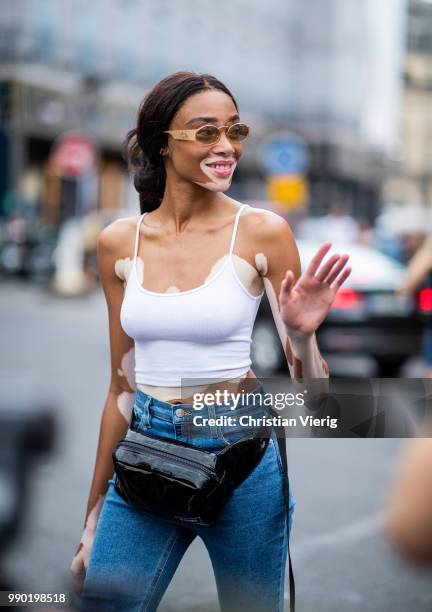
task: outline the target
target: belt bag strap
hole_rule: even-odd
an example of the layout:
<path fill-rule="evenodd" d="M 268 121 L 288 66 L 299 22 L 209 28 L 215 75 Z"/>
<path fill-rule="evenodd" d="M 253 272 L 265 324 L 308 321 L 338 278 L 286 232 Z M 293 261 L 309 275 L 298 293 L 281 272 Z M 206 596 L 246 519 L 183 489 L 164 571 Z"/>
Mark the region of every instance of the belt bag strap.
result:
<path fill-rule="evenodd" d="M 286 496 L 287 512 L 287 518 L 289 515 L 289 503 L 290 493 L 289 484 L 288 467 L 286 451 L 286 441 L 285 436 L 281 437 L 276 436 L 278 444 L 283 468 L 286 478 L 284 482 Z M 288 533 L 288 546 L 289 568 L 289 580 L 290 602 L 290 612 L 295 612 L 295 583 L 290 555 L 289 538 L 289 531 Z M 287 532 L 288 530 L 288 517 L 287 519 Z"/>

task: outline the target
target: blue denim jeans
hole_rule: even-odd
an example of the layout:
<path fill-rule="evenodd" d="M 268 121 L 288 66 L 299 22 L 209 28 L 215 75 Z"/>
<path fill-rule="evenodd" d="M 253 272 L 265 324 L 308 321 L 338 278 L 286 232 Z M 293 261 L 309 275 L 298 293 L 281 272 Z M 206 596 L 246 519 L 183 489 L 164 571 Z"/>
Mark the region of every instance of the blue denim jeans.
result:
<path fill-rule="evenodd" d="M 208 551 L 214 572 L 221 612 L 234 612 L 246 610 L 250 612 L 281 612 L 284 608 L 284 581 L 289 538 L 295 501 L 290 493 L 289 506 L 284 491 L 284 475 L 276 439 L 272 437 L 264 455 L 257 467 L 235 490 L 226 503 L 217 521 L 209 526 L 186 523 L 179 519 L 166 519 L 157 517 L 127 503 L 114 489 L 116 475 L 111 479 L 98 522 L 88 568 L 81 595 L 81 611 L 114 611 L 139 612 L 156 610 L 185 552 L 193 540 L 199 535 Z M 135 430 L 188 443 L 203 449 L 218 451 L 245 434 L 240 429 L 208 425 L 199 427 L 199 431 L 193 431 L 192 420 L 195 415 L 211 418 L 233 414 L 231 404 L 216 404 L 197 411 L 191 404 L 173 404 L 161 401 L 137 389 L 130 427 Z M 241 404 L 236 409 L 236 415 L 247 409 L 250 414 L 251 408 Z"/>

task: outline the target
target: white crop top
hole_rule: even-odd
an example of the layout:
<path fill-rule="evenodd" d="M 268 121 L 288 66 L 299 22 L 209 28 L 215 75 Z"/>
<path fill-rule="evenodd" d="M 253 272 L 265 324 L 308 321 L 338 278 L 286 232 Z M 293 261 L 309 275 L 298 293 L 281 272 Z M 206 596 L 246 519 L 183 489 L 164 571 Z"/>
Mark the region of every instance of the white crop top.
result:
<path fill-rule="evenodd" d="M 137 259 L 140 224 L 146 213 L 139 218 L 137 225 L 133 262 L 126 286 L 120 314 L 121 324 L 126 334 L 135 340 L 135 379 L 137 384 L 177 387 L 193 383 L 181 379 L 194 378 L 226 380 L 243 376 L 248 371 L 251 364 L 250 353 L 252 331 L 259 305 L 264 292 L 257 296 L 252 295 L 243 285 L 236 274 L 232 258 L 233 250 L 240 214 L 247 205 L 243 203 L 236 216 L 228 255 L 219 270 L 202 285 L 187 291 L 164 293 L 147 290 L 140 284 L 137 272 Z"/>

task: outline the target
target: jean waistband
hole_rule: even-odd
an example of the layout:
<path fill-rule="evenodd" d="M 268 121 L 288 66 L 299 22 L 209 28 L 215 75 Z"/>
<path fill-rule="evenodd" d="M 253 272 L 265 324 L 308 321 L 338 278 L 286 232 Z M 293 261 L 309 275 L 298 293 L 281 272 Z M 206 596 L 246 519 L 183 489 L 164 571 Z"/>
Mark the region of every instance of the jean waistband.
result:
<path fill-rule="evenodd" d="M 265 408 L 262 402 L 262 397 L 264 394 L 264 386 L 260 383 L 254 389 L 236 394 L 228 394 L 227 401 L 208 404 L 195 400 L 195 405 L 191 403 L 180 403 L 174 404 L 163 401 L 139 389 L 136 390 L 135 397 L 135 404 L 142 410 L 147 410 L 155 417 L 172 422 L 177 421 L 179 417 L 191 418 L 197 415 L 210 418 L 235 412 L 236 415 L 247 414 L 257 412 L 262 414 Z"/>

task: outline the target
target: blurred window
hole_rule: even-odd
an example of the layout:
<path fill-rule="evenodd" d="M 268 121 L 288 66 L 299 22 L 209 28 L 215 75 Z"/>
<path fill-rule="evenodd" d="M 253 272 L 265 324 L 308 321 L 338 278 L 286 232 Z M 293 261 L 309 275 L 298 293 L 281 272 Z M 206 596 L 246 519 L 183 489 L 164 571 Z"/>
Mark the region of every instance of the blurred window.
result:
<path fill-rule="evenodd" d="M 412 2 L 408 19 L 408 35 L 407 42 L 408 50 L 412 52 L 423 53 L 432 53 L 432 5 L 427 5 L 426 3 Z"/>

